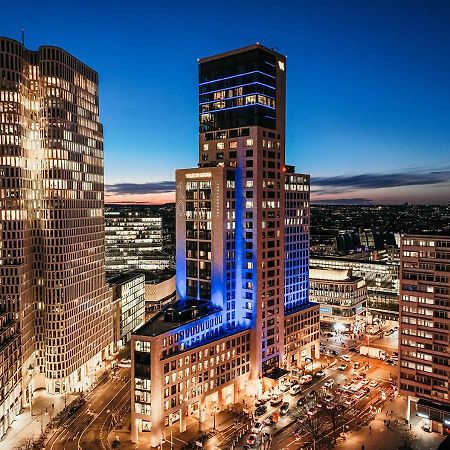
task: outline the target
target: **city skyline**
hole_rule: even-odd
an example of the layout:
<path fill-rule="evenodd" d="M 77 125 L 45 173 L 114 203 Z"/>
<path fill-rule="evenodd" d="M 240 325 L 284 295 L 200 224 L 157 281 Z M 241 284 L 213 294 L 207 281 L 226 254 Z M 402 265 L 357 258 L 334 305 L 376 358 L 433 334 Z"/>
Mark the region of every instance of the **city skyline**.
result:
<path fill-rule="evenodd" d="M 324 1 L 319 7 L 303 1 L 298 6 L 288 1 L 283 11 L 263 1 L 257 5 L 262 17 L 272 17 L 266 27 L 236 26 L 231 34 L 227 24 L 233 23 L 233 15 L 214 4 L 202 12 L 202 24 L 215 17 L 224 25 L 203 30 L 194 17 L 197 6 L 172 8 L 169 4 L 139 5 L 129 12 L 90 6 L 90 16 L 84 18 L 84 8 L 72 12 L 66 19 L 68 26 L 55 37 L 53 29 L 47 25 L 62 12 L 52 11 L 49 4 L 25 19 L 19 7 L 9 7 L 9 20 L 2 29 L 2 34 L 20 40 L 20 27 L 25 28 L 25 45 L 35 50 L 42 43 L 51 43 L 66 48 L 79 59 L 95 66 L 100 74 L 100 100 L 105 131 L 106 202 L 137 203 L 161 203 L 174 201 L 174 170 L 176 166 L 187 166 L 195 155 L 197 128 L 194 114 L 198 93 L 192 88 L 195 77 L 195 58 L 234 47 L 241 47 L 258 41 L 269 47 L 277 47 L 288 56 L 287 157 L 304 172 L 312 174 L 312 201 L 356 203 L 445 203 L 448 199 L 450 166 L 446 161 L 450 138 L 448 127 L 449 107 L 448 58 L 444 58 L 450 41 L 450 32 L 446 29 L 450 8 L 442 2 L 435 1 L 432 8 L 420 2 L 396 2 L 395 6 L 384 2 L 371 6 L 348 1 L 336 6 Z M 252 2 L 239 5 L 240 17 L 252 17 Z M 70 23 L 81 27 L 83 33 L 75 35 L 70 32 Z M 177 124 L 176 133 L 171 129 L 175 120 Z"/>

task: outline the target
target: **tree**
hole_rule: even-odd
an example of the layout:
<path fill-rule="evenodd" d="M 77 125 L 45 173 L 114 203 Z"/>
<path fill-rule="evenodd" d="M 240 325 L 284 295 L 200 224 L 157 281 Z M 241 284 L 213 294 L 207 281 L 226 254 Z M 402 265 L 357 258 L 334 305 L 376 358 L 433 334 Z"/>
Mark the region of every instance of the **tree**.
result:
<path fill-rule="evenodd" d="M 17 450 L 30 450 L 34 448 L 35 442 L 35 437 L 32 435 L 27 435 L 20 439 L 20 440 L 14 449 Z"/>
<path fill-rule="evenodd" d="M 337 432 L 342 423 L 342 417 L 341 413 L 342 409 L 341 407 L 337 405 L 333 405 L 333 408 L 329 409 L 327 408 L 325 412 L 326 416 L 328 419 L 332 427 L 333 437 L 333 444 L 336 444 L 337 436 Z"/>
<path fill-rule="evenodd" d="M 321 438 L 325 436 L 328 420 L 325 413 L 322 409 L 318 409 L 314 414 L 309 414 L 307 406 L 303 406 L 295 409 L 292 414 L 292 415 L 297 421 L 299 425 L 299 430 L 300 430 L 307 435 L 309 439 L 311 439 L 313 446 L 313 450 L 315 450 L 319 448 L 318 444 Z"/>
<path fill-rule="evenodd" d="M 404 447 L 407 449 L 413 449 L 413 445 L 416 440 L 417 440 L 417 436 L 412 430 L 408 429 L 404 429 L 400 432 Z"/>

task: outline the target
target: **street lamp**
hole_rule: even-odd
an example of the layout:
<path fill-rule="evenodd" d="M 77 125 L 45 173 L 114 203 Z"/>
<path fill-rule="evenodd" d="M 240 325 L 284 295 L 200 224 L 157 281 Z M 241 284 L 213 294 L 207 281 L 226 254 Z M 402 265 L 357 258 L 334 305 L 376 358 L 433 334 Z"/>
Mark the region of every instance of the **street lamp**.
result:
<path fill-rule="evenodd" d="M 216 403 L 217 402 L 213 402 L 211 406 L 212 406 L 212 413 L 211 413 L 213 417 L 213 430 L 216 430 L 216 412 L 218 411 L 218 407 Z"/>
<path fill-rule="evenodd" d="M 28 394 L 30 402 L 30 415 L 33 416 L 32 407 L 33 391 L 32 382 L 32 378 L 34 370 L 33 366 L 30 364 L 27 370 L 29 378 L 28 389 Z"/>

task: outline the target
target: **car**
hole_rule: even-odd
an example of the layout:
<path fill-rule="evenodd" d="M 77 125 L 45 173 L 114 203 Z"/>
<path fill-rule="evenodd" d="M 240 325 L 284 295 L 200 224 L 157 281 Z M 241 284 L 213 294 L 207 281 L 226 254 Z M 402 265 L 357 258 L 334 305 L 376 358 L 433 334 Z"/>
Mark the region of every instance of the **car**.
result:
<path fill-rule="evenodd" d="M 318 403 L 317 401 L 315 405 L 317 409 L 318 408 L 321 408 L 326 405 L 322 402 L 320 401 L 318 401 Z"/>
<path fill-rule="evenodd" d="M 425 420 L 421 427 L 422 429 L 423 430 L 427 432 L 431 432 L 431 422 L 429 420 Z"/>
<path fill-rule="evenodd" d="M 349 355 L 341 355 L 341 359 L 348 362 L 351 360 Z"/>
<path fill-rule="evenodd" d="M 313 448 L 311 443 L 307 442 L 306 443 L 302 443 L 298 449 L 299 450 L 311 450 Z"/>
<path fill-rule="evenodd" d="M 261 422 L 256 421 L 253 426 L 251 430 L 251 434 L 252 433 L 256 434 L 261 431 L 262 427 L 263 427 Z"/>
<path fill-rule="evenodd" d="M 369 386 L 374 388 L 375 387 L 379 386 L 378 385 L 378 381 L 376 380 L 372 380 L 371 382 L 370 380 Z"/>
<path fill-rule="evenodd" d="M 391 365 L 397 365 L 398 361 L 393 359 L 387 359 L 385 362 L 386 364 Z"/>
<path fill-rule="evenodd" d="M 281 394 L 277 396 L 274 396 L 270 402 L 270 405 L 273 406 L 277 406 L 281 404 L 283 402 L 283 398 Z"/>
<path fill-rule="evenodd" d="M 355 403 L 355 399 L 354 401 L 353 397 L 347 397 L 345 401 L 344 400 L 344 404 L 345 404 L 349 406 Z"/>
<path fill-rule="evenodd" d="M 355 394 L 355 397 L 358 399 L 360 399 L 364 397 L 365 396 L 365 392 L 362 390 L 361 390 Z"/>
<path fill-rule="evenodd" d="M 267 406 L 265 405 L 261 405 L 255 409 L 255 414 L 257 417 L 262 415 L 266 413 L 267 411 Z"/>
<path fill-rule="evenodd" d="M 307 384 L 311 382 L 313 378 L 311 375 L 305 375 L 300 378 L 300 384 Z"/>
<path fill-rule="evenodd" d="M 348 367 L 348 365 L 346 364 L 342 364 L 338 366 L 338 370 L 341 371 L 345 371 Z"/>
<path fill-rule="evenodd" d="M 306 413 L 310 416 L 313 416 L 317 414 L 318 413 L 318 409 L 317 408 L 313 408 L 311 409 Z"/>
<path fill-rule="evenodd" d="M 289 386 L 286 384 L 282 384 L 279 389 L 281 392 L 285 392 L 289 390 Z"/>
<path fill-rule="evenodd" d="M 334 380 L 332 379 L 327 380 L 324 384 L 324 386 L 326 386 L 328 388 L 332 388 L 334 384 Z"/>
<path fill-rule="evenodd" d="M 332 395 L 328 395 L 324 397 L 323 400 L 324 401 L 327 403 L 329 403 L 333 401 L 334 400 L 334 396 Z"/>
<path fill-rule="evenodd" d="M 275 421 L 272 415 L 268 416 L 263 422 L 265 426 L 272 426 L 275 422 Z"/>
<path fill-rule="evenodd" d="M 356 369 L 358 369 L 360 367 L 360 363 L 358 362 L 354 362 L 353 364 L 353 368 Z"/>
<path fill-rule="evenodd" d="M 288 402 L 284 402 L 280 407 L 280 414 L 283 415 L 287 414 L 287 413 L 289 410 L 289 406 L 290 406 Z"/>
<path fill-rule="evenodd" d="M 326 407 L 328 410 L 332 410 L 336 408 L 337 405 L 335 404 L 337 403 L 331 402 L 327 404 Z"/>
<path fill-rule="evenodd" d="M 250 435 L 247 439 L 247 444 L 253 446 L 256 442 L 257 436 L 254 434 L 250 434 Z"/>
<path fill-rule="evenodd" d="M 325 376 L 325 371 L 323 370 L 321 370 L 315 373 L 315 377 L 321 378 Z"/>
<path fill-rule="evenodd" d="M 329 332 L 325 333 L 326 338 L 327 337 L 331 337 L 331 338 L 335 335 L 333 333 Z"/>
<path fill-rule="evenodd" d="M 260 399 L 258 399 L 255 403 L 255 407 L 257 408 L 263 405 L 265 403 Z"/>
<path fill-rule="evenodd" d="M 290 394 L 296 396 L 294 395 L 298 395 L 301 391 L 301 386 L 299 385 L 296 385 L 292 386 L 290 390 Z"/>
<path fill-rule="evenodd" d="M 131 360 L 129 359 L 120 359 L 122 360 L 118 363 L 118 367 L 124 368 L 130 368 L 131 366 Z"/>
<path fill-rule="evenodd" d="M 399 327 L 397 326 L 396 325 L 393 329 L 396 331 L 398 331 Z"/>
<path fill-rule="evenodd" d="M 337 350 L 332 349 L 329 353 L 332 355 L 338 356 L 337 355 L 339 354 Z"/>
<path fill-rule="evenodd" d="M 297 407 L 301 407 L 305 405 L 307 402 L 306 398 L 304 397 L 302 397 L 298 399 L 296 403 Z"/>
<path fill-rule="evenodd" d="M 349 352 L 358 352 L 358 349 L 355 347 L 349 347 Z"/>
<path fill-rule="evenodd" d="M 369 384 L 369 380 L 368 380 L 365 378 L 364 377 L 361 381 L 362 384 L 365 385 Z"/>

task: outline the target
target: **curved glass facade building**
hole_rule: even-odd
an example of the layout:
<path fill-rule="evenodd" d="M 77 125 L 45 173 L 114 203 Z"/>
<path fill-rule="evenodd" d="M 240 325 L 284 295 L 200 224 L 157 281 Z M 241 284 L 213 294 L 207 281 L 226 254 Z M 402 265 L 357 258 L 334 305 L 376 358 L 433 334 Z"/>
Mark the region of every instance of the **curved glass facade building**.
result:
<path fill-rule="evenodd" d="M 103 189 L 103 130 L 99 118 L 98 77 L 97 73 L 61 48 L 44 46 L 32 52 L 16 41 L 0 37 L 0 253 L 0 306 L 15 315 L 20 325 L 24 379 L 28 396 L 24 396 L 25 403 L 33 389 L 44 387 L 51 393 L 82 390 L 94 380 L 95 374 L 112 341 L 112 322 L 111 295 L 105 279 Z"/>

